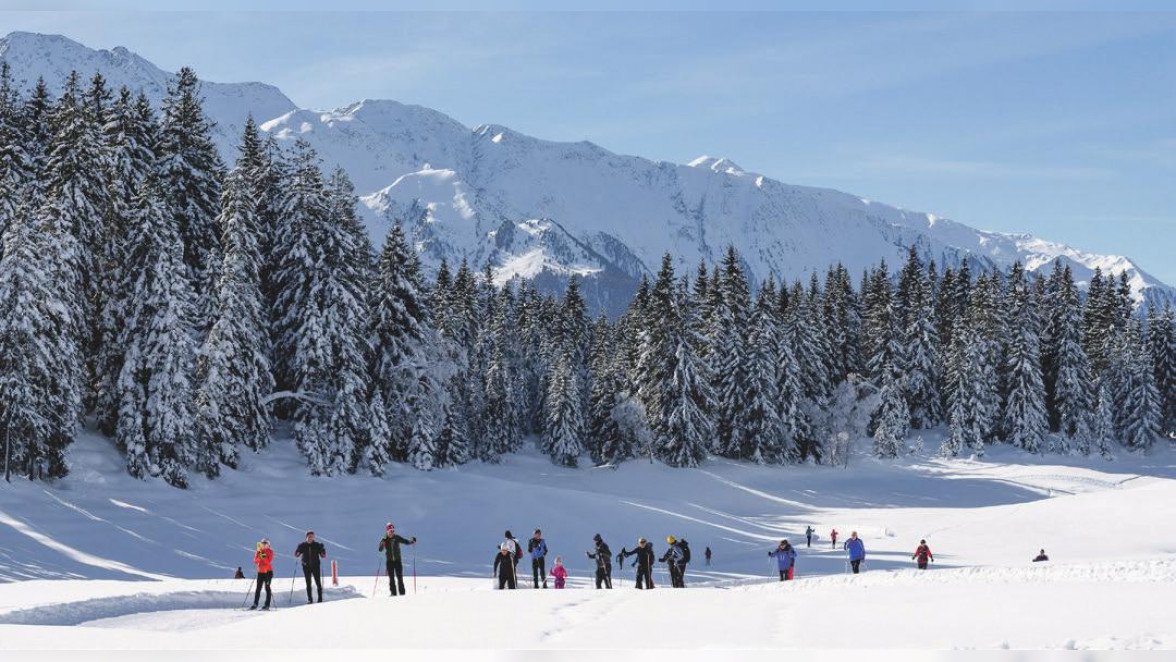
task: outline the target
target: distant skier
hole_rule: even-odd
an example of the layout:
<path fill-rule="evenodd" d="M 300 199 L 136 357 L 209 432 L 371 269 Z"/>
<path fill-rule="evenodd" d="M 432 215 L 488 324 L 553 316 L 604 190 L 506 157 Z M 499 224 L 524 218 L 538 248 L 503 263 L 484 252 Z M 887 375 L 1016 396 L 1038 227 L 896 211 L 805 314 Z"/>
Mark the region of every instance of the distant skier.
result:
<path fill-rule="evenodd" d="M 500 545 L 498 554 L 496 554 L 493 563 L 493 575 L 498 578 L 498 589 L 501 590 L 508 588 L 512 590 L 517 589 L 514 562 L 514 553 L 510 542 L 504 542 Z"/>
<path fill-rule="evenodd" d="M 245 576 L 242 569 L 239 565 L 235 572 L 234 579 L 243 579 L 246 577 Z"/>
<path fill-rule="evenodd" d="M 308 598 L 308 604 L 314 602 L 312 591 L 312 579 L 317 588 L 318 603 L 322 603 L 321 559 L 327 557 L 325 546 L 315 540 L 315 533 L 311 530 L 307 530 L 305 542 L 299 544 L 294 554 L 295 558 L 300 558 L 306 585 L 306 590 Z"/>
<path fill-rule="evenodd" d="M 541 535 L 541 530 L 537 528 L 528 543 L 528 554 L 530 555 L 533 575 L 533 588 L 538 589 L 542 579 L 542 588 L 547 588 L 545 563 L 545 559 L 548 549 L 545 541 Z"/>
<path fill-rule="evenodd" d="M 860 569 L 860 565 L 865 558 L 866 552 L 864 543 L 858 536 L 856 531 L 852 531 L 850 538 L 844 543 L 844 548 L 847 553 L 853 574 L 858 574 Z"/>
<path fill-rule="evenodd" d="M 671 580 L 671 586 L 674 588 L 684 588 L 684 552 L 678 541 L 672 536 L 668 536 L 666 540 L 668 545 L 667 551 L 662 556 L 659 561 L 667 564 Z"/>
<path fill-rule="evenodd" d="M 831 538 L 831 548 L 836 549 L 837 540 L 838 536 L 838 532 L 835 528 L 832 529 L 830 534 Z"/>
<path fill-rule="evenodd" d="M 257 610 L 263 586 L 266 593 L 266 599 L 262 610 L 269 610 L 272 599 L 271 585 L 273 577 L 273 568 L 274 552 L 270 546 L 268 539 L 264 539 L 257 544 L 254 560 L 257 569 L 255 600 L 249 610 Z"/>
<path fill-rule="evenodd" d="M 396 534 L 394 525 L 390 522 L 385 526 L 385 534 L 379 543 L 378 550 L 384 552 L 389 588 L 391 596 L 407 595 L 403 579 L 403 560 L 400 545 L 414 545 L 417 541 L 417 537 L 405 538 Z"/>
<path fill-rule="evenodd" d="M 638 540 L 637 549 L 631 550 L 622 549 L 620 555 L 623 559 L 633 555 L 637 557 L 634 563 L 636 567 L 636 589 L 655 589 L 652 578 L 652 574 L 655 555 L 651 544 L 643 537 Z"/>
<path fill-rule="evenodd" d="M 601 589 L 602 585 L 608 589 L 612 589 L 611 578 L 612 557 L 610 548 L 603 540 L 600 534 L 596 533 L 593 538 L 595 545 L 594 551 L 586 553 L 587 557 L 596 560 L 596 566 L 595 581 L 596 589 Z"/>
<path fill-rule="evenodd" d="M 711 549 L 707 546 L 704 553 L 705 560 L 705 564 L 708 568 L 711 565 L 712 553 Z"/>
<path fill-rule="evenodd" d="M 1050 560 L 1046 554 L 1044 549 L 1040 549 L 1039 553 L 1033 560 L 1033 562 L 1045 562 Z"/>
<path fill-rule="evenodd" d="M 768 556 L 776 558 L 780 581 L 792 580 L 794 573 L 794 568 L 797 555 L 795 550 L 786 539 L 781 541 L 777 549 L 773 551 L 768 551 Z"/>
<path fill-rule="evenodd" d="M 808 525 L 805 532 L 806 538 L 806 544 L 808 548 L 811 548 L 812 539 L 815 531 L 811 525 Z"/>
<path fill-rule="evenodd" d="M 917 560 L 917 565 L 919 569 L 925 570 L 928 566 L 928 562 L 934 562 L 934 558 L 931 550 L 925 540 L 921 540 L 912 557 L 913 560 Z"/>
<path fill-rule="evenodd" d="M 554 589 L 564 589 L 568 572 L 563 565 L 562 558 L 561 556 L 555 556 L 554 563 L 551 574 L 554 579 Z"/>

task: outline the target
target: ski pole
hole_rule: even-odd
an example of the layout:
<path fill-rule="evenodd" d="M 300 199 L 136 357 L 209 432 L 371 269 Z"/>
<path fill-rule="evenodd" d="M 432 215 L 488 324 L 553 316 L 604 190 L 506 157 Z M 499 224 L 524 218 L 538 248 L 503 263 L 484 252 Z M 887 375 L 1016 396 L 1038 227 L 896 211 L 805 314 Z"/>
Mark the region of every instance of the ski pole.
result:
<path fill-rule="evenodd" d="M 376 592 L 378 588 L 378 581 L 380 574 L 381 565 L 378 562 L 377 569 L 375 572 L 375 581 L 373 587 L 372 599 L 376 596 Z"/>
<path fill-rule="evenodd" d="M 249 595 L 252 593 L 253 586 L 256 581 L 256 578 L 251 581 L 246 593 L 240 609 L 244 610 L 246 603 L 247 605 Z"/>
<path fill-rule="evenodd" d="M 294 588 L 296 581 L 298 568 L 296 564 L 292 578 L 291 589 L 288 598 L 288 605 L 292 605 L 292 597 Z"/>
<path fill-rule="evenodd" d="M 414 596 L 417 592 L 417 576 L 416 563 L 415 542 L 413 545 L 413 561 L 412 559 L 413 567 L 413 578 Z"/>

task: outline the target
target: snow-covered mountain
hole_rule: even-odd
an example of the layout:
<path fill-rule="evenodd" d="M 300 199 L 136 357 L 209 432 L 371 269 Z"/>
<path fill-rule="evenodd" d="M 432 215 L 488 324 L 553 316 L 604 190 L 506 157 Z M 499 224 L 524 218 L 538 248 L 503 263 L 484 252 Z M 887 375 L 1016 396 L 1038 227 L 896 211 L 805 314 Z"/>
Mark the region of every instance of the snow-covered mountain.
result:
<path fill-rule="evenodd" d="M 855 274 L 883 258 L 897 268 L 912 244 L 939 263 L 955 265 L 964 260 L 1005 268 L 1019 259 L 1031 269 L 1044 269 L 1059 259 L 1073 266 L 1078 280 L 1088 279 L 1095 266 L 1116 274 L 1126 270 L 1138 300 L 1176 300 L 1176 290 L 1148 274 L 1129 258 L 1086 252 L 1029 235 L 982 231 L 930 214 L 904 210 L 833 190 L 791 185 L 745 170 L 727 159 L 704 156 L 684 165 L 616 154 L 589 142 L 564 143 L 541 140 L 495 124 L 469 128 L 438 111 L 388 100 L 364 100 L 330 112 L 300 109 L 277 89 L 260 83 L 204 84 L 207 112 L 219 123 L 218 142 L 228 158 L 241 122 L 250 113 L 284 143 L 306 138 L 330 166 L 340 165 L 350 173 L 361 196 L 369 229 L 377 243 L 395 220 L 410 227 L 427 266 L 468 257 L 475 268 L 491 260 L 501 281 L 516 275 L 536 278 L 545 288 L 559 290 L 570 274 L 584 275 L 589 297 L 597 307 L 613 311 L 622 307 L 642 276 L 657 268 L 662 253 L 669 250 L 684 269 L 716 260 L 729 243 L 740 250 L 754 278 L 801 278 L 841 261 Z M 0 59 L 8 60 L 19 78 L 57 83 L 73 68 L 87 75 L 99 69 L 113 84 L 145 89 L 153 99 L 163 95 L 169 74 L 123 48 L 98 52 L 59 36 L 14 33 L 0 40 Z"/>

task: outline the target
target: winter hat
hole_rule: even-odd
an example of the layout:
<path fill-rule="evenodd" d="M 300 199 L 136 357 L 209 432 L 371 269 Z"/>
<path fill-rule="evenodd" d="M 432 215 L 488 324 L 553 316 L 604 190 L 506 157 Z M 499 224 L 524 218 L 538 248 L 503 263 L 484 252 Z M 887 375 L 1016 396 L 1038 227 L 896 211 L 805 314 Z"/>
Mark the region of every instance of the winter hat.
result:
<path fill-rule="evenodd" d="M 500 544 L 500 551 L 509 552 L 510 550 L 509 544 L 505 542 L 504 542 Z"/>
<path fill-rule="evenodd" d="M 639 545 L 644 544 L 647 542 L 645 538 L 644 537 L 640 537 L 638 540 L 638 543 Z"/>
<path fill-rule="evenodd" d="M 925 545 L 927 540 L 923 539 L 919 541 L 921 545 Z"/>
<path fill-rule="evenodd" d="M 314 535 L 314 531 L 312 530 L 307 530 L 305 535 L 309 537 L 310 536 Z"/>
<path fill-rule="evenodd" d="M 268 538 L 264 538 L 259 542 L 263 545 L 268 545 L 270 544 Z"/>
<path fill-rule="evenodd" d="M 510 530 L 506 530 L 504 536 L 509 539 L 513 539 L 513 536 Z"/>
<path fill-rule="evenodd" d="M 386 530 L 392 530 L 395 528 L 393 524 L 394 523 L 388 522 L 385 526 Z"/>
<path fill-rule="evenodd" d="M 668 544 L 672 544 L 671 545 L 675 543 L 675 538 L 672 536 L 667 536 L 666 540 Z"/>
<path fill-rule="evenodd" d="M 534 531 L 534 534 L 541 534 L 541 530 L 538 528 L 537 527 Z"/>
<path fill-rule="evenodd" d="M 601 535 L 598 533 L 593 536 L 593 540 L 597 542 L 603 541 Z"/>
<path fill-rule="evenodd" d="M 554 562 L 557 565 L 562 565 L 562 556 L 556 556 Z"/>

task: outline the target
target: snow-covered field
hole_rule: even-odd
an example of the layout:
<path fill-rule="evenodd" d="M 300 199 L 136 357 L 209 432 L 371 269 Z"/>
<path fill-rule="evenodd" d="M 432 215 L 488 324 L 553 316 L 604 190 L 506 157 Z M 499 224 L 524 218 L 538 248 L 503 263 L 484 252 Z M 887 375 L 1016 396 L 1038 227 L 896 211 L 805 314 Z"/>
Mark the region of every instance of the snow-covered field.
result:
<path fill-rule="evenodd" d="M 287 443 L 247 458 L 243 469 L 185 491 L 126 478 L 106 441 L 86 435 L 74 449 L 74 475 L 55 487 L 21 481 L 0 487 L 0 580 L 0 649 L 242 649 L 288 647 L 529 648 L 1176 648 L 1176 452 L 1166 447 L 1146 457 L 1122 456 L 1114 461 L 1030 457 L 1002 447 L 980 461 L 911 457 L 894 464 L 854 456 L 849 470 L 826 467 L 759 467 L 716 460 L 697 470 L 679 470 L 637 461 L 612 469 L 560 470 L 538 455 L 518 455 L 497 466 L 474 465 L 455 472 L 395 471 L 385 477 L 309 478 Z M 686 590 L 671 590 L 661 570 L 655 592 L 634 591 L 632 568 L 615 577 L 617 591 L 590 590 L 591 563 L 584 554 L 599 531 L 616 552 L 645 535 L 662 554 L 666 534 L 689 539 L 694 557 Z M 563 554 L 572 576 L 570 590 L 498 592 L 491 589 L 490 561 L 505 528 L 524 538 L 541 525 L 553 554 Z M 418 535 L 416 593 L 390 599 L 383 579 L 372 597 L 377 542 L 388 519 L 405 535 Z M 313 526 L 344 575 L 322 605 L 305 606 L 300 577 L 289 602 L 295 544 Z M 275 583 L 279 610 L 265 614 L 239 611 L 250 580 L 229 580 L 237 565 L 249 572 L 253 542 L 269 536 L 279 553 Z M 812 549 L 801 549 L 796 582 L 780 585 L 765 552 L 785 537 L 803 547 L 803 529 L 811 523 L 820 534 Z M 846 575 L 844 555 L 829 546 L 829 528 L 862 535 L 870 554 L 863 576 Z M 909 557 L 920 538 L 927 538 L 938 562 L 925 572 L 915 570 Z M 1028 562 L 1043 546 L 1054 561 L 1043 565 Z M 716 553 L 711 568 L 701 558 L 707 545 Z"/>

